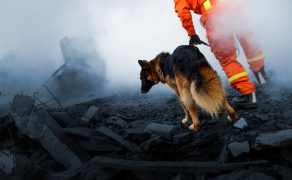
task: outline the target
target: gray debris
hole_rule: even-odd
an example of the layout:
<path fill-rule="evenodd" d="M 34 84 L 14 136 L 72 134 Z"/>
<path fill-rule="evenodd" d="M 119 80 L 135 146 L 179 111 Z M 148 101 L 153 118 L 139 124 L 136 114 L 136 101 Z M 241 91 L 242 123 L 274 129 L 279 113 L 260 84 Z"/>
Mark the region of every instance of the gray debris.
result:
<path fill-rule="evenodd" d="M 229 151 L 227 149 L 227 144 L 223 144 L 225 145 L 223 146 L 221 151 L 217 160 L 218 162 L 223 163 L 227 162 L 229 158 L 228 159 Z"/>
<path fill-rule="evenodd" d="M 148 132 L 154 135 L 160 136 L 164 137 L 169 138 L 175 133 L 175 127 L 170 125 L 154 123 L 151 123 L 147 125 L 144 130 L 146 132 Z"/>
<path fill-rule="evenodd" d="M 246 128 L 248 125 L 246 121 L 242 116 L 240 119 L 235 122 L 233 126 L 237 128 L 242 129 Z"/>
<path fill-rule="evenodd" d="M 0 169 L 2 169 L 5 173 L 9 175 L 10 174 L 12 173 L 12 169 L 14 168 L 15 164 L 14 159 L 15 159 L 13 154 L 8 150 L 5 149 L 5 150 L 0 151 Z"/>
<path fill-rule="evenodd" d="M 258 149 L 260 149 L 265 146 L 271 146 L 273 147 L 284 146 L 292 143 L 292 129 L 285 129 L 287 130 L 283 130 L 276 132 L 270 133 L 266 133 L 260 134 L 260 135 L 256 137 L 255 142 L 255 147 Z"/>
<path fill-rule="evenodd" d="M 131 128 L 129 129 L 125 129 L 125 133 L 124 131 L 125 137 L 126 139 L 134 142 L 138 144 L 140 144 L 150 139 L 151 137 L 150 133 L 144 132 L 142 128 Z"/>
<path fill-rule="evenodd" d="M 10 105 L 8 104 L 0 104 L 0 119 L 5 117 L 9 115 L 10 109 Z"/>
<path fill-rule="evenodd" d="M 69 116 L 66 112 L 50 112 L 50 115 L 55 119 L 56 119 L 59 124 L 63 127 L 67 127 L 74 123 L 74 122 L 78 123 L 79 122 L 78 120 L 76 121 Z"/>
<path fill-rule="evenodd" d="M 235 142 L 228 144 L 228 148 L 231 153 L 234 157 L 236 157 L 244 153 L 249 153 L 250 149 L 249 143 L 246 141 L 242 142 Z"/>
<path fill-rule="evenodd" d="M 12 102 L 14 102 L 11 105 L 11 112 L 15 113 L 19 116 L 22 117 L 30 115 L 34 107 L 35 100 L 31 97 L 26 95 L 19 94 L 15 96 Z"/>
<path fill-rule="evenodd" d="M 129 127 L 127 122 L 122 119 L 122 118 L 115 116 L 108 118 L 107 122 L 106 120 L 106 125 L 109 126 L 119 129 L 124 129 Z"/>
<path fill-rule="evenodd" d="M 99 108 L 95 106 L 91 106 L 83 116 L 81 119 L 81 121 L 86 122 L 88 123 L 95 115 L 99 110 Z"/>
<path fill-rule="evenodd" d="M 281 175 L 283 180 L 291 180 L 292 178 L 292 169 L 289 168 L 281 165 L 274 165 L 274 170 L 277 174 Z"/>
<path fill-rule="evenodd" d="M 11 114 L 14 119 L 16 125 L 22 133 L 28 135 L 31 139 L 35 139 L 39 141 L 46 150 L 52 155 L 54 159 L 62 164 L 68 168 L 72 168 L 78 166 L 82 164 L 81 160 L 63 143 L 60 140 L 57 135 L 60 134 L 61 127 L 56 123 L 54 119 L 50 117 L 46 111 L 41 109 L 36 112 L 32 112 L 34 100 L 28 96 L 19 95 L 14 98 L 11 107 Z"/>
<path fill-rule="evenodd" d="M 243 179 L 257 179 L 268 180 L 272 180 L 276 179 L 274 178 L 262 173 L 249 171 L 245 170 L 242 170 L 238 172 L 235 172 L 219 176 L 218 179 L 219 180 L 226 180 Z"/>
<path fill-rule="evenodd" d="M 245 167 L 248 165 L 255 165 L 266 164 L 268 161 L 255 161 L 236 163 L 220 163 L 216 162 L 190 161 L 140 161 L 128 160 L 113 158 L 97 156 L 90 160 L 90 162 L 93 166 L 95 164 L 100 167 L 104 166 L 108 168 L 124 170 L 139 171 L 163 172 L 169 172 L 173 173 L 175 172 L 184 173 L 182 172 L 192 173 L 200 171 L 205 172 L 216 172 L 220 171 L 233 170 L 241 167 Z"/>
<path fill-rule="evenodd" d="M 131 142 L 126 140 L 118 134 L 109 129 L 105 127 L 102 126 L 98 128 L 97 127 L 96 131 L 101 133 L 111 138 L 116 141 L 120 144 L 125 147 L 131 151 L 135 151 L 139 149 L 139 146 L 134 143 Z"/>
<path fill-rule="evenodd" d="M 173 135 L 172 139 L 174 144 L 178 144 L 191 141 L 192 134 L 189 130 L 188 132 L 181 132 L 174 135 Z"/>
<path fill-rule="evenodd" d="M 75 127 L 71 128 L 64 128 L 63 127 L 62 132 L 69 134 L 75 135 L 87 138 L 90 138 L 91 136 L 91 129 L 90 129 L 86 127 Z"/>

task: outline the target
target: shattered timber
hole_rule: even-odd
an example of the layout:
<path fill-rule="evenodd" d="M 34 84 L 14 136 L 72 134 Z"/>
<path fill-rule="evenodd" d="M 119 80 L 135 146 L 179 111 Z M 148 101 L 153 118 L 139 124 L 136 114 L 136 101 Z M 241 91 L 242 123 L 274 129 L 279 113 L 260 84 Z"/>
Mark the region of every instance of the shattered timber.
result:
<path fill-rule="evenodd" d="M 103 96 L 95 95 L 101 87 L 94 87 L 85 80 L 103 78 L 98 74 L 94 73 L 82 59 L 96 59 L 96 52 L 86 52 L 73 55 L 69 52 L 76 52 L 72 40 L 66 38 L 60 42 L 65 62 L 40 88 L 31 95 L 16 93 L 8 104 L 0 102 L 0 179 L 89 179 L 171 179 L 175 180 L 186 179 L 288 179 L 292 179 L 292 93 L 291 88 L 276 87 L 271 85 L 258 89 L 259 108 L 249 110 L 237 110 L 241 117 L 235 124 L 228 122 L 226 115 L 222 113 L 218 119 L 213 119 L 204 112 L 199 111 L 199 117 L 202 121 L 201 131 L 192 133 L 188 129 L 189 124 L 182 125 L 183 111 L 177 98 L 172 94 L 159 91 L 144 95 L 137 92 L 120 93 L 119 95 Z M 232 99 L 236 95 L 231 89 L 227 89 L 228 99 Z M 9 92 L 4 90 L 1 99 Z M 80 98 L 72 98 L 86 94 Z M 276 93 L 270 93 L 272 88 Z M 273 97 L 269 94 L 277 94 Z"/>

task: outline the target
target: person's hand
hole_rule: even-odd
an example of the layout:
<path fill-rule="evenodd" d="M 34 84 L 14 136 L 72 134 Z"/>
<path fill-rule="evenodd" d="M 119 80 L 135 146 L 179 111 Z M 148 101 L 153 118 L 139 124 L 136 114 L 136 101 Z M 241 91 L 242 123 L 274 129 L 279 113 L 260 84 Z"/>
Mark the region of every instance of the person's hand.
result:
<path fill-rule="evenodd" d="M 201 41 L 198 35 L 197 34 L 193 34 L 195 35 L 190 36 L 189 45 L 196 45 L 201 44 Z"/>

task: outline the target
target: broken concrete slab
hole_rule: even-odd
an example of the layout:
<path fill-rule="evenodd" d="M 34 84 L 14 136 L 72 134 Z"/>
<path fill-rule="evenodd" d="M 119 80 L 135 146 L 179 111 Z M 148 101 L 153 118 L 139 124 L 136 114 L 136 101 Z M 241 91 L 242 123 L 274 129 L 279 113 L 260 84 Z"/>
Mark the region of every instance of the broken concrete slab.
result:
<path fill-rule="evenodd" d="M 200 162 L 190 161 L 186 162 L 178 161 L 140 161 L 126 160 L 107 157 L 96 156 L 91 160 L 84 165 L 89 164 L 95 164 L 100 167 L 101 166 L 105 168 L 110 168 L 124 170 L 139 171 L 162 172 L 169 172 L 174 173 L 172 172 L 183 173 L 192 173 L 197 171 L 204 172 L 211 172 L 211 173 L 229 170 L 233 170 L 238 168 L 242 168 L 248 165 L 256 165 L 265 164 L 268 162 L 262 160 L 258 161 L 254 161 L 237 163 L 226 163 L 210 162 L 206 162 L 198 161 Z"/>
<path fill-rule="evenodd" d="M 13 118 L 16 125 L 21 133 L 25 134 L 31 138 L 31 139 L 35 139 L 39 141 L 42 145 L 52 156 L 55 160 L 62 164 L 67 168 L 73 168 L 81 165 L 82 163 L 81 159 L 63 142 L 68 142 L 68 138 L 62 134 L 61 130 L 61 126 L 50 116 L 48 112 L 43 109 L 39 109 L 32 112 L 34 108 L 34 101 L 31 97 L 22 95 L 17 95 L 14 99 L 11 106 L 11 114 Z M 74 144 L 71 140 L 70 146 L 74 146 Z M 78 149 L 75 150 L 78 151 Z"/>
<path fill-rule="evenodd" d="M 152 136 L 148 133 L 143 131 L 145 130 L 141 128 L 128 128 L 130 129 L 125 129 L 124 132 L 123 137 L 125 137 L 125 139 L 136 143 L 136 144 L 140 144 L 150 139 L 151 137 Z"/>
<path fill-rule="evenodd" d="M 61 49 L 63 56 L 64 60 L 64 64 L 57 69 L 44 83 L 56 96 L 61 101 L 63 105 L 74 105 L 70 103 L 77 103 L 79 97 L 100 96 L 104 91 L 106 79 L 105 74 L 105 64 L 104 60 L 100 57 L 94 44 L 94 40 L 90 38 L 72 38 L 64 37 L 60 42 Z M 40 92 L 40 96 L 47 97 L 51 97 L 44 88 L 40 87 L 37 91 Z M 72 99 L 76 99 L 73 102 Z M 97 82 L 99 83 L 92 83 Z"/>
<path fill-rule="evenodd" d="M 242 142 L 233 142 L 229 144 L 228 143 L 228 148 L 231 153 L 234 157 L 236 157 L 240 155 L 245 153 L 249 153 L 250 149 L 250 146 L 248 142 L 246 141 Z"/>
<path fill-rule="evenodd" d="M 135 151 L 139 149 L 140 149 L 140 147 L 132 142 L 126 140 L 118 134 L 107 128 L 103 126 L 96 128 L 96 131 L 101 133 L 107 136 L 116 141 L 120 144 L 125 147 L 131 151 Z"/>
<path fill-rule="evenodd" d="M 4 171 L 8 175 L 12 173 L 12 170 L 15 166 L 14 158 L 15 160 L 14 154 L 12 154 L 9 150 L 5 149 L 1 151 L 0 152 L 0 169 Z"/>
<path fill-rule="evenodd" d="M 12 113 L 12 115 L 15 121 L 15 123 L 19 129 L 21 133 L 28 135 L 31 139 L 35 139 L 39 141 L 42 145 L 52 156 L 55 160 L 62 164 L 67 168 L 71 168 L 73 167 L 80 166 L 82 163 L 80 159 L 64 144 L 63 144 L 50 128 L 44 124 L 36 114 L 33 114 L 29 116 L 21 118 L 16 113 Z"/>
<path fill-rule="evenodd" d="M 63 127 L 62 132 L 69 134 L 75 135 L 87 138 L 89 139 L 91 136 L 91 129 L 90 129 L 86 127 L 74 127 L 70 128 L 64 128 Z"/>
<path fill-rule="evenodd" d="M 260 135 L 256 137 L 255 142 L 255 148 L 257 149 L 261 149 L 265 147 L 265 146 L 272 147 L 276 147 L 290 145 L 292 142 L 292 129 L 285 129 L 287 130 L 283 130 L 276 132 L 272 132 L 260 134 Z"/>
<path fill-rule="evenodd" d="M 174 126 L 163 124 L 153 123 L 151 123 L 147 125 L 144 130 L 146 132 L 148 132 L 154 135 L 161 136 L 169 139 L 174 135 L 175 131 L 176 130 Z"/>
<path fill-rule="evenodd" d="M 281 165 L 274 165 L 274 171 L 278 174 L 282 176 L 282 178 L 281 176 L 282 180 L 291 180 L 292 178 L 292 169 L 289 168 Z"/>
<path fill-rule="evenodd" d="M 124 151 L 124 148 L 123 148 L 118 145 L 107 143 L 101 143 L 103 142 L 98 143 L 97 141 L 78 141 L 78 143 L 84 150 L 92 152 L 115 152 Z"/>
<path fill-rule="evenodd" d="M 175 133 L 172 137 L 172 142 L 175 144 L 179 144 L 184 143 L 182 144 L 190 142 L 192 139 L 192 133 L 189 131 L 186 132 L 180 132 L 176 134 Z"/>
<path fill-rule="evenodd" d="M 57 120 L 57 121 L 62 127 L 66 127 L 70 126 L 75 123 L 77 123 L 77 120 L 72 119 L 66 112 L 59 112 L 53 111 L 55 112 L 50 112 L 50 114 L 53 118 Z"/>
<path fill-rule="evenodd" d="M 93 105 L 94 106 L 90 106 L 90 107 L 84 115 L 82 116 L 81 121 L 88 123 L 95 115 L 97 112 L 98 114 L 99 108 Z"/>
<path fill-rule="evenodd" d="M 11 106 L 11 112 L 15 113 L 20 117 L 26 116 L 30 115 L 33 109 L 34 109 L 34 105 L 35 101 L 32 97 L 26 95 L 18 94 L 13 98 L 13 100 Z"/>
<path fill-rule="evenodd" d="M 260 180 L 258 179 L 265 180 L 274 180 L 276 179 L 272 177 L 262 173 L 249 171 L 245 170 L 242 170 L 238 172 L 233 172 L 228 174 L 222 175 L 218 177 L 218 180 L 228 180 L 243 179 L 247 179 L 245 180 L 250 179 L 255 179 Z"/>
<path fill-rule="evenodd" d="M 229 146 L 226 144 L 224 144 L 220 153 L 217 160 L 218 162 L 223 163 L 227 162 L 229 159 L 228 154 L 229 156 L 229 152 L 227 148 Z"/>
<path fill-rule="evenodd" d="M 121 118 L 116 116 L 111 116 L 113 117 L 108 118 L 106 122 L 106 125 L 109 126 L 113 127 L 117 129 L 124 129 L 129 127 L 127 122 Z"/>
<path fill-rule="evenodd" d="M 240 119 L 235 122 L 233 126 L 237 128 L 242 129 L 246 128 L 248 125 L 246 121 L 242 116 Z"/>

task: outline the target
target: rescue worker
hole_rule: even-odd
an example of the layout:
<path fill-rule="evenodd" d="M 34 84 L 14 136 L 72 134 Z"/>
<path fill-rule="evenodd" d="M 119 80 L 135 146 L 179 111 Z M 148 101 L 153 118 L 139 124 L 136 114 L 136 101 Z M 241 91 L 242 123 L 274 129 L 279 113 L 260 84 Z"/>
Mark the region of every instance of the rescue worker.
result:
<path fill-rule="evenodd" d="M 261 85 L 266 83 L 269 80 L 264 69 L 264 54 L 254 37 L 250 22 L 249 21 L 244 4 L 241 0 L 174 0 L 175 4 L 175 11 L 180 19 L 184 28 L 187 32 L 190 38 L 189 45 L 196 45 L 201 44 L 201 40 L 194 27 L 192 19 L 191 10 L 195 13 L 201 15 L 201 23 L 206 30 L 206 35 L 211 49 L 226 75 L 232 87 L 240 92 L 241 96 L 232 100 L 232 103 L 238 107 L 249 108 L 257 107 L 257 103 L 255 91 L 256 91 L 254 83 L 250 81 L 248 74 L 242 65 L 237 61 L 236 46 L 234 40 L 235 36 L 237 38 L 244 51 L 247 61 L 257 80 Z"/>

